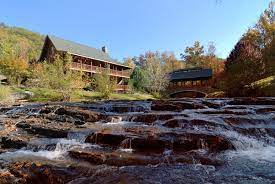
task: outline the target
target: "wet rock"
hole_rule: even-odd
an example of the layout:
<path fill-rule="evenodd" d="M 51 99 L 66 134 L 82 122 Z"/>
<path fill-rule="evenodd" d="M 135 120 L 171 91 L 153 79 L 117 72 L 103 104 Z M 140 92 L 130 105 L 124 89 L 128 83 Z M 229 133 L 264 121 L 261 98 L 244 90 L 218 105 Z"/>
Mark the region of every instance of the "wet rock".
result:
<path fill-rule="evenodd" d="M 18 178 L 20 182 L 18 183 L 35 184 L 61 184 L 66 183 L 70 181 L 74 178 L 79 176 L 80 174 L 76 172 L 73 168 L 68 167 L 66 168 L 58 167 L 50 165 L 44 165 L 35 163 L 31 163 L 25 162 L 27 163 L 17 163 L 13 164 L 9 167 L 9 171 L 17 178 Z"/>
<path fill-rule="evenodd" d="M 19 128 L 21 128 L 28 132 L 32 134 L 37 134 L 48 137 L 55 138 L 66 138 L 69 131 L 69 129 L 56 128 L 52 127 L 47 127 L 42 124 L 30 124 L 31 120 L 29 123 L 27 123 L 23 121 L 24 122 L 19 122 L 16 126 Z"/>
<path fill-rule="evenodd" d="M 203 104 L 209 107 L 209 108 L 213 108 L 216 109 L 221 108 L 224 104 L 212 102 L 213 101 L 206 101 L 206 100 L 201 103 Z"/>
<path fill-rule="evenodd" d="M 188 120 L 184 119 L 172 119 L 168 120 L 162 125 L 169 128 L 172 128 L 183 127 L 184 124 L 188 124 L 189 122 Z"/>
<path fill-rule="evenodd" d="M 204 114 L 223 114 L 227 115 L 225 114 L 240 115 L 247 115 L 252 113 L 248 111 L 237 111 L 223 110 L 214 110 L 212 111 L 203 111 L 199 113 Z"/>
<path fill-rule="evenodd" d="M 96 165 L 100 165 L 104 164 L 112 166 L 127 166 L 150 165 L 148 164 L 155 165 L 165 163 L 171 164 L 180 163 L 187 163 L 192 164 L 195 160 L 203 165 L 213 165 L 218 166 L 222 164 L 222 162 L 218 160 L 213 159 L 207 156 L 201 155 L 195 152 L 191 152 L 185 155 L 173 155 L 167 156 L 160 154 L 150 155 L 144 155 L 132 153 L 123 152 L 119 151 L 111 152 L 106 151 L 90 150 L 69 150 L 69 156 L 75 159 L 84 160 Z"/>
<path fill-rule="evenodd" d="M 271 107 L 269 108 L 264 108 L 256 109 L 256 113 L 268 113 L 275 112 L 275 108 Z"/>
<path fill-rule="evenodd" d="M 227 126 L 224 124 L 222 124 L 219 122 L 210 121 L 202 119 L 194 119 L 190 121 L 190 125 L 189 126 L 191 127 L 196 126 L 200 126 L 208 128 L 210 127 L 214 128 L 217 127 L 221 127 L 225 129 L 227 129 Z"/>
<path fill-rule="evenodd" d="M 87 110 L 85 110 L 77 108 L 65 108 L 64 107 L 57 109 L 55 112 L 55 114 L 62 115 L 66 115 L 70 116 L 74 118 L 80 119 L 81 121 L 96 122 L 102 119 L 102 115 L 100 113 Z"/>
<path fill-rule="evenodd" d="M 203 105 L 199 104 L 192 102 L 194 103 L 179 101 L 153 101 L 152 103 L 151 110 L 156 111 L 181 111 L 187 109 L 201 109 L 206 108 Z"/>
<path fill-rule="evenodd" d="M 135 152 L 152 153 L 162 153 L 164 152 L 166 148 L 170 148 L 172 143 L 168 140 L 167 140 L 152 136 L 149 136 L 145 137 L 139 137 L 129 138 L 125 140 L 121 143 L 121 147 L 127 149 L 127 148 L 131 148 L 134 149 Z"/>
<path fill-rule="evenodd" d="M 70 116 L 66 115 L 62 115 L 50 114 L 45 114 L 47 115 L 43 115 L 43 117 L 49 120 L 63 122 L 68 122 L 72 123 L 76 125 L 82 125 L 86 123 L 84 121 L 79 119 L 79 118 L 74 117 L 74 118 Z"/>
<path fill-rule="evenodd" d="M 90 143 L 97 144 L 106 145 L 114 147 L 118 147 L 121 143 L 123 140 L 127 139 L 127 136 L 131 136 L 124 133 L 111 133 L 97 132 L 87 137 L 85 141 L 86 143 Z"/>
<path fill-rule="evenodd" d="M 46 107 L 42 107 L 40 111 L 40 114 L 46 114 L 53 113 L 55 111 L 57 107 L 53 106 L 44 106 Z"/>
<path fill-rule="evenodd" d="M 0 170 L 0 183 L 3 184 L 10 184 L 19 183 L 19 180 L 12 174 L 7 170 Z"/>
<path fill-rule="evenodd" d="M 167 114 L 163 113 L 165 114 L 153 113 L 145 113 L 147 114 L 142 114 L 133 116 L 129 119 L 132 121 L 137 122 L 142 122 L 149 125 L 158 120 L 162 121 L 166 120 L 171 119 L 173 118 L 173 114 Z"/>
<path fill-rule="evenodd" d="M 92 150 L 88 151 L 82 150 L 72 150 L 68 152 L 71 157 L 87 161 L 93 164 L 99 165 L 103 164 L 115 166 L 139 165 L 146 165 L 150 164 L 154 165 L 160 163 L 161 163 L 161 158 L 141 155 L 128 153 L 122 152 L 111 152 Z"/>
<path fill-rule="evenodd" d="M 232 126 L 236 127 L 240 127 L 245 128 L 252 125 L 264 125 L 269 123 L 262 119 L 253 119 L 246 117 L 229 117 L 227 118 L 223 118 L 226 123 Z"/>
<path fill-rule="evenodd" d="M 223 161 L 217 159 L 209 156 L 208 154 L 202 153 L 195 151 L 191 151 L 184 154 L 178 155 L 172 155 L 171 157 L 173 158 L 173 162 L 178 163 L 183 163 L 194 164 L 194 161 L 196 164 L 196 162 L 201 164 L 204 165 L 208 165 L 219 166 L 223 165 Z"/>
<path fill-rule="evenodd" d="M 35 134 L 43 135 L 43 136 L 55 138 L 66 138 L 69 130 L 65 129 L 62 129 L 50 128 L 37 125 L 33 125 L 35 126 L 30 126 L 32 127 L 28 130 L 31 132 Z"/>
<path fill-rule="evenodd" d="M 275 137 L 275 129 L 271 128 L 243 128 L 237 127 L 239 128 L 234 128 L 235 131 L 244 135 L 248 136 L 261 137 L 267 137 L 265 136 Z"/>
<path fill-rule="evenodd" d="M 147 109 L 142 106 L 135 105 L 131 104 L 122 105 L 122 104 L 120 105 L 116 104 L 111 107 L 111 112 L 118 113 L 136 112 L 142 112 L 147 111 L 145 110 Z"/>
<path fill-rule="evenodd" d="M 26 140 L 23 140 L 19 138 L 11 137 L 2 137 L 1 140 L 1 144 L 0 142 L 1 148 L 7 149 L 12 148 L 16 149 L 20 149 L 27 146 L 27 144 Z"/>
<path fill-rule="evenodd" d="M 228 103 L 228 105 L 275 105 L 275 99 L 273 98 L 237 98 Z"/>
<path fill-rule="evenodd" d="M 172 135 L 175 137 L 173 143 L 173 150 L 176 152 L 186 152 L 194 150 L 204 149 L 208 150 L 212 153 L 218 153 L 227 150 L 235 149 L 232 143 L 226 139 L 225 138 L 213 135 L 202 134 L 186 133 L 184 134 L 176 135 Z"/>
<path fill-rule="evenodd" d="M 0 113 L 4 113 L 3 114 L 13 109 L 11 108 L 13 107 L 1 107 L 0 109 Z"/>

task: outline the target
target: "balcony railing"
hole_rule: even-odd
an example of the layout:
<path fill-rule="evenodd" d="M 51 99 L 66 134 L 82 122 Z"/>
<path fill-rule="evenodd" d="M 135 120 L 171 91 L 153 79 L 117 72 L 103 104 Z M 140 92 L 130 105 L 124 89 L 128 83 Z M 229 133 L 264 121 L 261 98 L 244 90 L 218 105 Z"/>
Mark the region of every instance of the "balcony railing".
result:
<path fill-rule="evenodd" d="M 72 67 L 70 68 L 80 70 L 87 71 L 95 73 L 100 73 L 104 70 L 106 70 L 106 68 L 102 67 L 95 66 L 91 65 L 78 63 L 76 62 L 72 62 Z M 130 72 L 128 71 L 121 71 L 112 69 L 108 70 L 110 71 L 110 75 L 125 77 L 129 78 L 130 76 Z"/>
<path fill-rule="evenodd" d="M 127 85 L 116 85 L 116 90 L 119 91 L 129 91 L 129 86 Z"/>

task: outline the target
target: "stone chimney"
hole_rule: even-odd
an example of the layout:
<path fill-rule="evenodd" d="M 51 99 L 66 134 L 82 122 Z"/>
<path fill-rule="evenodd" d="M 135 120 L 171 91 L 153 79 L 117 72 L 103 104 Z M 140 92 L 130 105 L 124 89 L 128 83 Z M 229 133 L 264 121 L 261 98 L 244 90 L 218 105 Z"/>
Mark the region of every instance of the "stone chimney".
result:
<path fill-rule="evenodd" d="M 108 53 L 108 50 L 106 46 L 104 46 L 103 45 L 102 50 L 104 53 Z"/>

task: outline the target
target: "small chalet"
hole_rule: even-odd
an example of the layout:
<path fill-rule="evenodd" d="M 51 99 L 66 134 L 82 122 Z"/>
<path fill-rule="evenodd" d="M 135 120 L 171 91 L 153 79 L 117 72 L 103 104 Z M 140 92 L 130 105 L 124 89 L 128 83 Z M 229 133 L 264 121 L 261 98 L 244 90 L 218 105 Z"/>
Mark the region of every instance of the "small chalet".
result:
<path fill-rule="evenodd" d="M 42 51 L 39 61 L 54 61 L 55 54 L 60 54 L 62 57 L 66 54 L 70 54 L 73 59 L 71 70 L 86 72 L 87 75 L 92 76 L 96 73 L 100 73 L 106 69 L 106 65 L 110 67 L 110 75 L 116 82 L 117 80 L 117 84 L 116 91 L 128 91 L 127 81 L 130 77 L 131 67 L 121 64 L 113 60 L 109 55 L 106 47 L 102 47 L 102 50 L 100 50 L 87 46 L 70 41 L 55 37 L 56 36 L 51 36 L 47 35 L 45 39 L 44 45 Z"/>

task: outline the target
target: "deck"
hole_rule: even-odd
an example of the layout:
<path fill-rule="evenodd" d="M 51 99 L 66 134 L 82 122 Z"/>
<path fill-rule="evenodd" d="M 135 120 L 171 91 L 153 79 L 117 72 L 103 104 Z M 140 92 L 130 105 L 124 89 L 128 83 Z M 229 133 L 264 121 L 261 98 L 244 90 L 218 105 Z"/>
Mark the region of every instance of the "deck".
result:
<path fill-rule="evenodd" d="M 104 70 L 106 70 L 106 68 L 92 65 L 85 64 L 76 62 L 72 62 L 71 68 L 72 70 L 76 70 L 88 72 L 93 73 L 100 73 Z M 123 71 L 118 70 L 110 69 L 110 75 L 113 76 L 127 78 L 129 79 L 130 77 L 130 71 L 125 70 Z"/>

